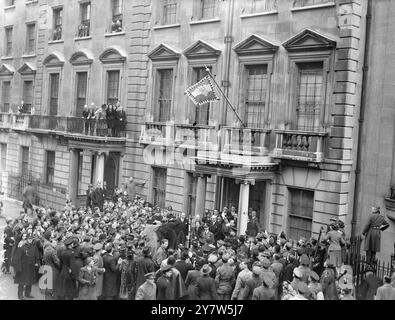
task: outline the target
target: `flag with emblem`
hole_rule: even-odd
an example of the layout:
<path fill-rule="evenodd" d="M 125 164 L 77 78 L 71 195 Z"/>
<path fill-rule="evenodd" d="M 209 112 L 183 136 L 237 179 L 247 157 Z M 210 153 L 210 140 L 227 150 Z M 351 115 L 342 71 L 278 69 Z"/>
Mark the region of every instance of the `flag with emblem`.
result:
<path fill-rule="evenodd" d="M 217 94 L 214 89 L 211 78 L 207 75 L 198 82 L 190 87 L 185 91 L 185 94 L 192 100 L 195 105 L 201 105 L 209 102 L 214 101 L 220 100 Z"/>

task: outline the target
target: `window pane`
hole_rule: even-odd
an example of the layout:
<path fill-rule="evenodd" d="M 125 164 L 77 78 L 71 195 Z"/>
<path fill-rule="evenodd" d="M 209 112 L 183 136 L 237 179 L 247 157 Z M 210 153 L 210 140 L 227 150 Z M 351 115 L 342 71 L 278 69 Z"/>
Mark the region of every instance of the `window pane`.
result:
<path fill-rule="evenodd" d="M 114 71 L 108 71 L 107 74 L 107 103 L 114 104 L 119 100 L 119 83 L 120 73 L 119 69 Z"/>
<path fill-rule="evenodd" d="M 165 207 L 166 186 L 166 182 L 167 170 L 162 168 L 153 168 L 153 187 L 154 205 L 157 205 L 161 207 Z"/>
<path fill-rule="evenodd" d="M 195 105 L 195 121 L 197 124 L 204 125 L 208 125 L 209 121 L 210 103 L 206 103 L 199 106 L 200 105 Z M 199 81 L 206 76 L 207 73 L 204 67 L 200 67 L 196 68 L 193 68 L 193 84 L 197 83 Z M 211 66 L 207 68 L 209 68 L 211 73 L 212 68 Z"/>
<path fill-rule="evenodd" d="M 172 95 L 173 69 L 163 69 L 159 71 L 159 93 L 158 97 L 159 107 L 159 122 L 165 122 L 170 120 L 170 113 L 172 101 Z"/>
<path fill-rule="evenodd" d="M 322 103 L 323 66 L 322 63 L 313 63 L 307 64 L 299 65 L 299 80 L 298 99 L 296 112 L 297 116 L 297 130 L 303 130 L 315 131 L 319 130 L 319 122 Z"/>
<path fill-rule="evenodd" d="M 277 10 L 277 0 L 252 0 L 252 13 L 264 12 Z"/>
<path fill-rule="evenodd" d="M 76 101 L 76 115 L 78 116 L 82 116 L 82 114 L 83 108 L 86 103 L 87 85 L 87 72 L 78 72 L 77 75 L 77 80 Z"/>
<path fill-rule="evenodd" d="M 32 107 L 33 101 L 33 81 L 24 81 L 23 88 L 23 100 L 26 107 L 29 112 L 30 112 Z"/>
<path fill-rule="evenodd" d="M 215 13 L 216 1 L 218 0 L 201 0 L 201 18 L 204 19 L 214 18 L 215 17 Z"/>
<path fill-rule="evenodd" d="M 62 8 L 58 8 L 60 9 L 54 9 L 53 14 L 53 19 L 54 23 L 53 28 L 53 40 L 60 40 L 62 37 L 62 12 L 63 12 Z"/>
<path fill-rule="evenodd" d="M 29 156 L 29 148 L 27 147 L 21 147 L 21 175 L 25 176 L 28 175 Z"/>
<path fill-rule="evenodd" d="M 3 143 L 0 144 L 1 151 L 1 155 L 0 168 L 2 172 L 6 171 L 6 164 L 7 148 L 7 144 Z"/>
<path fill-rule="evenodd" d="M 58 104 L 59 84 L 59 74 L 55 73 L 57 74 L 50 74 L 50 111 L 49 115 L 57 115 L 58 111 Z"/>
<path fill-rule="evenodd" d="M 290 189 L 290 215 L 289 219 L 290 231 L 290 238 L 294 240 L 298 240 L 302 237 L 309 238 L 311 237 L 312 229 L 313 214 L 314 192 L 306 190 L 296 189 Z"/>
<path fill-rule="evenodd" d="M 10 103 L 11 83 L 12 82 L 7 81 L 3 81 L 2 84 L 2 112 L 7 112 L 9 111 Z"/>
<path fill-rule="evenodd" d="M 247 66 L 247 71 L 246 102 L 245 108 L 246 112 L 247 125 L 251 127 L 261 127 L 264 123 L 265 107 L 266 103 L 267 85 L 267 65 L 256 65 L 252 66 Z"/>
<path fill-rule="evenodd" d="M 26 52 L 29 53 L 33 53 L 35 50 L 35 24 L 31 24 L 27 25 L 26 46 Z"/>
<path fill-rule="evenodd" d="M 175 0 L 164 0 L 163 13 L 163 23 L 166 24 L 172 24 L 176 23 L 177 7 L 177 1 Z"/>
<path fill-rule="evenodd" d="M 12 54 L 12 40 L 13 28 L 11 27 L 7 27 L 5 30 L 5 55 L 7 56 L 11 56 Z"/>
<path fill-rule="evenodd" d="M 51 184 L 53 183 L 54 179 L 55 161 L 55 152 L 53 151 L 47 151 L 46 154 L 47 158 L 46 165 L 46 183 Z"/>

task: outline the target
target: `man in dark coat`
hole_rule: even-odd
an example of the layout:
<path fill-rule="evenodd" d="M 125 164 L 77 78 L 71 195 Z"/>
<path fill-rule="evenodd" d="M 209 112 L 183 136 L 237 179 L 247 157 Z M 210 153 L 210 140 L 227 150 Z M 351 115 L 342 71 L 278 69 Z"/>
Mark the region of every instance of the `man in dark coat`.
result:
<path fill-rule="evenodd" d="M 86 200 L 86 207 L 88 208 L 92 208 L 92 199 L 93 189 L 93 185 L 91 184 L 89 184 L 88 189 L 86 192 L 87 197 Z"/>
<path fill-rule="evenodd" d="M 167 265 L 162 267 L 161 268 L 160 270 L 161 274 L 157 281 L 157 300 L 173 300 L 175 299 L 174 294 L 174 289 L 172 283 L 172 278 L 173 274 L 171 265 Z"/>
<path fill-rule="evenodd" d="M 103 209 L 105 194 L 103 189 L 100 181 L 97 183 L 97 187 L 94 190 L 92 194 L 92 203 L 93 207 L 98 207 L 102 213 Z"/>
<path fill-rule="evenodd" d="M 77 285 L 77 281 L 79 275 L 74 273 L 75 268 L 74 263 L 74 257 L 75 253 L 74 246 L 75 240 L 73 237 L 69 237 L 64 241 L 65 249 L 60 251 L 60 274 L 59 274 L 56 288 L 58 299 L 62 300 L 64 299 L 71 300 L 78 296 Z"/>
<path fill-rule="evenodd" d="M 104 300 L 116 300 L 119 295 L 119 288 L 120 290 L 118 278 L 119 274 L 119 266 L 117 256 L 113 256 L 113 248 L 112 244 L 107 244 L 106 248 L 106 252 L 103 256 L 103 266 L 106 271 L 105 272 L 103 277 L 103 281 L 102 296 Z"/>
<path fill-rule="evenodd" d="M 189 232 L 189 225 L 188 221 L 184 212 L 182 212 L 180 218 L 176 219 L 176 231 L 178 238 L 178 244 L 186 245 L 186 237 L 188 236 Z"/>
<path fill-rule="evenodd" d="M 365 242 L 364 249 L 367 253 L 367 262 L 370 264 L 374 263 L 376 255 L 376 252 L 380 252 L 381 240 L 381 231 L 386 230 L 389 226 L 389 224 L 380 213 L 380 207 L 372 207 L 372 212 L 367 223 L 364 228 L 362 233 L 365 238 Z"/>
<path fill-rule="evenodd" d="M 179 260 L 177 260 L 174 267 L 179 271 L 184 282 L 185 282 L 186 278 L 187 275 L 189 270 L 193 270 L 193 267 L 191 263 L 187 263 L 186 260 L 188 257 L 188 253 L 189 252 L 185 251 L 181 253 L 181 256 Z"/>
<path fill-rule="evenodd" d="M 156 271 L 155 270 L 155 268 L 154 263 L 150 255 L 150 248 L 148 247 L 144 247 L 142 251 L 143 256 L 135 259 L 133 264 L 134 278 L 136 281 L 135 287 L 138 288 L 145 282 L 145 274 Z"/>
<path fill-rule="evenodd" d="M 18 244 L 18 246 L 15 251 L 13 259 L 13 265 L 15 272 L 15 283 L 18 284 L 18 299 L 23 300 L 26 298 L 34 298 L 31 294 L 31 290 L 32 286 L 35 282 L 35 274 L 38 267 L 39 257 L 36 245 L 33 243 L 33 239 L 31 236 L 27 237 L 26 234 L 22 238 L 22 240 Z"/>
<path fill-rule="evenodd" d="M 373 271 L 375 270 L 372 267 L 368 266 L 365 270 L 365 276 L 360 286 L 358 294 L 359 295 L 358 299 L 361 300 L 374 300 L 374 296 L 375 296 L 378 288 L 383 284 L 382 280 L 375 275 Z"/>
<path fill-rule="evenodd" d="M 209 276 L 209 275 L 211 271 L 211 267 L 210 266 L 206 264 L 201 270 L 203 274 L 203 276 L 197 279 L 196 282 L 196 295 L 199 299 L 200 300 L 218 300 L 217 290 L 216 289 L 215 280 Z"/>
<path fill-rule="evenodd" d="M 57 295 L 56 290 L 57 279 L 58 279 L 60 268 L 60 260 L 58 256 L 57 255 L 55 247 L 55 241 L 50 239 L 46 239 L 48 240 L 44 243 L 44 248 L 43 261 L 44 265 L 50 266 L 52 270 L 52 279 L 53 289 L 51 290 L 46 289 L 45 296 L 46 300 L 51 300 L 55 299 Z M 46 234 L 43 236 L 47 238 Z"/>

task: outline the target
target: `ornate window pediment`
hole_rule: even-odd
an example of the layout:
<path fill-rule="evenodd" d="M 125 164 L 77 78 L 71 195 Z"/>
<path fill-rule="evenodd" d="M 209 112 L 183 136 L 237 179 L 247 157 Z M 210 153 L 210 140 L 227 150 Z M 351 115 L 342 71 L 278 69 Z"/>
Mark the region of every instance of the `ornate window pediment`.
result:
<path fill-rule="evenodd" d="M 218 49 L 204 41 L 200 40 L 199 40 L 193 44 L 186 49 L 185 49 L 183 53 L 189 59 L 214 58 L 218 58 L 222 51 Z"/>
<path fill-rule="evenodd" d="M 14 72 L 15 72 L 12 66 L 11 66 L 7 64 L 3 64 L 0 68 L 0 76 L 13 76 Z"/>
<path fill-rule="evenodd" d="M 78 51 L 74 53 L 73 53 L 69 61 L 73 65 L 83 65 L 92 64 L 93 60 L 93 55 L 89 50 L 85 49 L 82 49 Z"/>
<path fill-rule="evenodd" d="M 165 60 L 178 60 L 181 54 L 177 51 L 164 44 L 160 44 L 160 45 L 151 51 L 148 55 L 149 58 L 154 61 Z"/>
<path fill-rule="evenodd" d="M 272 53 L 276 52 L 278 48 L 278 45 L 271 41 L 254 34 L 237 44 L 234 48 L 234 51 L 239 55 L 254 55 Z"/>
<path fill-rule="evenodd" d="M 36 68 L 29 63 L 25 62 L 18 70 L 18 72 L 22 75 L 32 75 L 36 74 Z"/>
<path fill-rule="evenodd" d="M 126 59 L 127 56 L 125 52 L 120 48 L 116 46 L 113 46 L 108 48 L 99 56 L 99 60 L 103 63 L 123 63 Z"/>
<path fill-rule="evenodd" d="M 65 59 L 63 55 L 61 53 L 57 52 L 54 52 L 50 54 L 44 59 L 43 64 L 44 65 L 47 67 L 61 67 L 64 65 Z"/>
<path fill-rule="evenodd" d="M 309 29 L 305 29 L 285 42 L 284 41 L 283 46 L 289 51 L 306 50 L 333 49 L 336 45 L 336 41 L 335 39 L 313 30 Z"/>

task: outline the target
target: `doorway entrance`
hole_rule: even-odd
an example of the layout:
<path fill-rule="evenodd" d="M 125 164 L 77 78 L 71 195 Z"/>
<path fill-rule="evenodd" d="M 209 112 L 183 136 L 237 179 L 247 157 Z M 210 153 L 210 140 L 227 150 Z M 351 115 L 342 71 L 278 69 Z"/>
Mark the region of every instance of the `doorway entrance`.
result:
<path fill-rule="evenodd" d="M 107 190 L 107 197 L 112 197 L 114 193 L 116 187 L 118 187 L 118 183 L 119 183 L 118 179 L 119 167 L 120 158 L 120 154 L 115 152 L 110 152 L 106 158 L 105 157 L 104 175 L 103 179 L 104 181 L 104 185 Z"/>
<path fill-rule="evenodd" d="M 249 208 L 256 211 L 258 219 L 261 226 L 262 227 L 264 227 L 265 217 L 265 209 L 266 187 L 266 182 L 264 181 L 257 181 L 255 184 L 250 186 L 249 201 Z"/>

